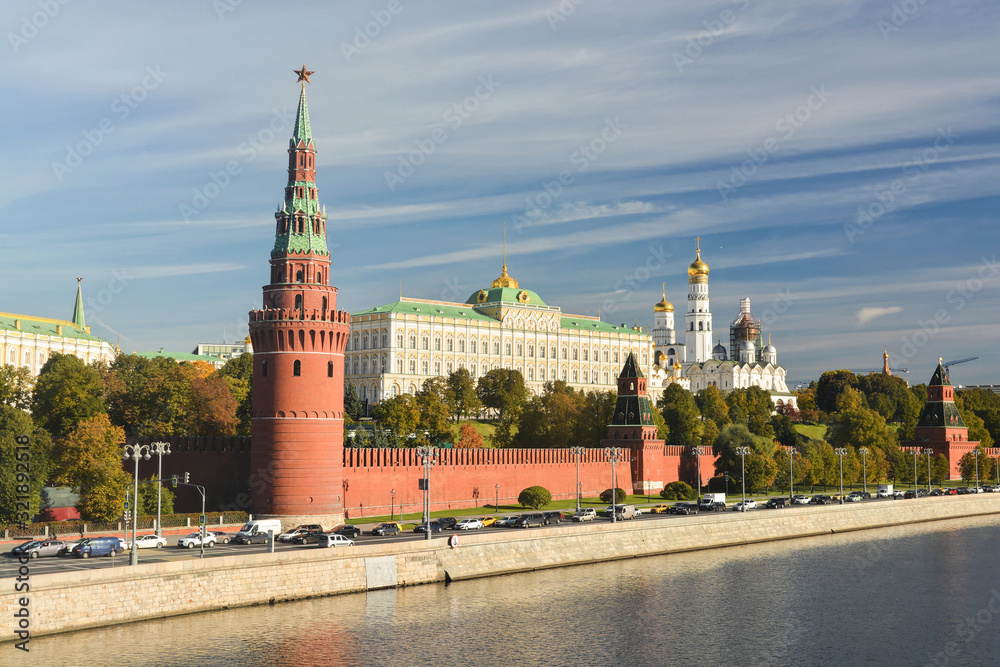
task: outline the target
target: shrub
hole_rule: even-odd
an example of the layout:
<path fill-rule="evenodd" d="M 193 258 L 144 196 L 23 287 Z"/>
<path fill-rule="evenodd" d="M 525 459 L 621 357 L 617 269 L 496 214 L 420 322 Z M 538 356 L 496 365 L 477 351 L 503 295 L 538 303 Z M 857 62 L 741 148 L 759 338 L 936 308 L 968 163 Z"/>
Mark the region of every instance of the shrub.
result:
<path fill-rule="evenodd" d="M 541 486 L 532 486 L 521 491 L 518 497 L 518 502 L 524 507 L 529 507 L 536 510 L 551 503 L 552 499 L 551 493 L 545 488 Z"/>
<path fill-rule="evenodd" d="M 660 494 L 663 499 L 668 500 L 690 500 L 695 498 L 697 494 L 692 486 L 682 481 L 676 481 L 668 484 L 661 490 Z"/>
<path fill-rule="evenodd" d="M 622 503 L 626 500 L 627 494 L 622 488 L 616 488 L 614 493 L 615 497 L 614 503 L 618 504 Z M 612 491 L 610 488 L 603 491 L 600 495 L 600 500 L 605 503 L 612 503 Z"/>

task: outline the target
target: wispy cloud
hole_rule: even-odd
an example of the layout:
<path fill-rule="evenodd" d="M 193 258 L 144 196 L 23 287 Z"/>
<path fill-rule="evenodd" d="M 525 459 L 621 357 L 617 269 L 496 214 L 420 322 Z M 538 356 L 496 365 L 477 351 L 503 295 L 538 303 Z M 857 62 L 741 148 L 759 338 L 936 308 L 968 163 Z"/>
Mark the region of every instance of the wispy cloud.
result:
<path fill-rule="evenodd" d="M 876 319 L 885 316 L 901 312 L 903 310 L 901 306 L 892 306 L 890 307 L 865 307 L 858 310 L 857 315 L 858 324 L 863 325 Z"/>

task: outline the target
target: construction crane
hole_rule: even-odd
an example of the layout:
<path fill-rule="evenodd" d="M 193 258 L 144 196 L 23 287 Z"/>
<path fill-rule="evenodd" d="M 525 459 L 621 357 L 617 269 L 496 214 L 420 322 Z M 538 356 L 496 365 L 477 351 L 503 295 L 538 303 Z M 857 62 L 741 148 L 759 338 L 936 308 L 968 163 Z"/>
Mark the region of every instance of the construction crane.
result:
<path fill-rule="evenodd" d="M 847 369 L 854 373 L 859 374 L 874 372 L 881 372 L 885 369 L 881 367 L 876 368 L 856 369 Z M 898 368 L 890 367 L 890 371 L 900 373 L 909 373 L 909 369 L 903 368 Z"/>
<path fill-rule="evenodd" d="M 947 371 L 950 367 L 950 366 L 959 364 L 979 359 L 978 355 L 977 356 L 970 357 L 952 361 L 946 362 L 942 364 Z"/>

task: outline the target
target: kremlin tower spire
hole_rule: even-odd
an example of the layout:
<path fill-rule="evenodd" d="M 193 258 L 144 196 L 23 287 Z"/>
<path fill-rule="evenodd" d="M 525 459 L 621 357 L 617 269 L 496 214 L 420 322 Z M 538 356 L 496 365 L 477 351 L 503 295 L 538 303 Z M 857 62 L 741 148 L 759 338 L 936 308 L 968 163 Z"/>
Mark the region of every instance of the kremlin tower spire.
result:
<path fill-rule="evenodd" d="M 295 71 L 302 83 L 297 114 L 289 145 L 288 179 L 282 204 L 276 212 L 275 242 L 270 254 L 270 282 L 263 287 L 263 308 L 249 312 L 250 336 L 254 351 L 251 471 L 254 514 L 284 517 L 327 517 L 326 521 L 343 519 L 343 422 L 344 352 L 349 334 L 350 313 L 336 310 L 337 289 L 329 284 L 330 255 L 326 239 L 326 216 L 319 204 L 315 178 L 315 147 L 311 133 L 305 87 L 313 73 L 304 67 Z"/>
<path fill-rule="evenodd" d="M 710 312 L 708 283 L 709 267 L 700 257 L 700 238 L 696 238 L 697 252 L 695 261 L 688 268 L 689 282 L 688 307 L 685 317 L 685 344 L 687 361 L 699 363 L 712 359 L 712 317 Z"/>

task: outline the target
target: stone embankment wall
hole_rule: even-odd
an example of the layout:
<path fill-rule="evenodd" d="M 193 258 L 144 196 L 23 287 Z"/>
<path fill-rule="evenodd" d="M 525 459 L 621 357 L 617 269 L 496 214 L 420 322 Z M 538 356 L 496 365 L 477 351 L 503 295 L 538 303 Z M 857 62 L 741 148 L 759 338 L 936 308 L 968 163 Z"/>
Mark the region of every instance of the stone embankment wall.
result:
<path fill-rule="evenodd" d="M 259 555 L 243 555 L 140 565 L 133 568 L 95 569 L 30 577 L 30 592 L 14 592 L 13 582 L 0 596 L 0 617 L 13 619 L 23 597 L 29 600 L 31 636 L 231 607 L 469 578 L 612 560 L 875 528 L 894 525 L 1000 513 L 1000 493 L 983 495 L 800 508 L 661 520 L 637 520 L 612 525 L 604 522 L 500 533 L 458 534 L 459 546 L 450 548 L 447 535 L 432 540 L 374 544 L 342 549 L 306 549 Z M 10 641 L 16 637 L 6 630 L 1 636 Z"/>

